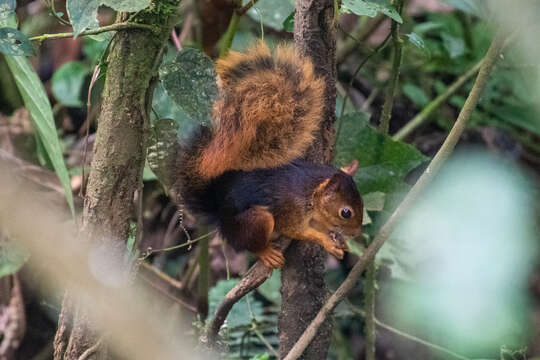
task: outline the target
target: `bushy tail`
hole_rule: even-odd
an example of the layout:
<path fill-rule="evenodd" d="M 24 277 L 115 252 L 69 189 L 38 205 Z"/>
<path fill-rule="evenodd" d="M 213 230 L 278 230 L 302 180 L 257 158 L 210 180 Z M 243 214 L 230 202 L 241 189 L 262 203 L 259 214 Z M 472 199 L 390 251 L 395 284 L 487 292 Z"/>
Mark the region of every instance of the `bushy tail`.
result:
<path fill-rule="evenodd" d="M 207 180 L 214 178 L 229 170 L 252 170 L 258 168 L 270 168 L 285 164 L 301 156 L 313 140 L 313 133 L 319 128 L 322 118 L 324 99 L 324 81 L 315 75 L 312 63 L 309 58 L 300 55 L 292 46 L 284 45 L 277 47 L 273 57 L 267 46 L 261 41 L 242 53 L 231 51 L 227 57 L 217 61 L 218 84 L 220 88 L 220 94 L 214 105 L 212 135 L 198 146 L 205 147 L 198 152 L 197 164 L 194 164 L 197 175 Z"/>

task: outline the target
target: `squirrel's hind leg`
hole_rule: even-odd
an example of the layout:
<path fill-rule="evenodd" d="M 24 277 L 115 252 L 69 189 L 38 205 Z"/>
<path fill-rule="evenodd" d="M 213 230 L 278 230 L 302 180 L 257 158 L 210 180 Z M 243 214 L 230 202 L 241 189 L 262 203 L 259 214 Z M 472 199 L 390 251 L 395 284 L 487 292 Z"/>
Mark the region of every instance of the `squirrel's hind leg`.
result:
<path fill-rule="evenodd" d="M 271 236 L 274 230 L 274 218 L 266 206 L 254 206 L 237 215 L 229 222 L 222 223 L 222 232 L 234 248 L 238 250 L 247 250 L 255 253 L 266 266 L 272 268 L 280 268 L 284 263 L 284 258 L 281 252 L 271 247 Z"/>

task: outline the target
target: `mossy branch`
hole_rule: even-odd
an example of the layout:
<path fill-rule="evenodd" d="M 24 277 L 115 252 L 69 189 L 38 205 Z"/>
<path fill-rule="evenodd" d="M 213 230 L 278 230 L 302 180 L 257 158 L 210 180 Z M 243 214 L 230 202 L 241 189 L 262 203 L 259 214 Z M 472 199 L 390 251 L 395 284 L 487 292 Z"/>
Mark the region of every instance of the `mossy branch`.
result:
<path fill-rule="evenodd" d="M 98 29 L 87 30 L 80 33 L 77 36 L 95 35 L 98 34 L 111 31 L 116 31 L 130 29 L 142 29 L 152 31 L 154 31 L 154 27 L 150 25 L 134 23 L 127 22 L 123 22 L 96 28 Z M 41 41 L 45 40 L 52 39 L 66 38 L 75 36 L 75 32 L 66 32 L 68 33 L 45 34 L 28 38 L 31 41 Z"/>
<path fill-rule="evenodd" d="M 502 33 L 498 32 L 485 57 L 474 85 L 453 127 L 445 141 L 427 168 L 414 186 L 383 226 L 363 255 L 354 266 L 345 280 L 328 300 L 286 356 L 284 360 L 294 360 L 299 358 L 316 334 L 318 329 L 335 307 L 344 299 L 346 295 L 355 285 L 369 263 L 373 261 L 377 252 L 391 235 L 401 219 L 410 208 L 419 195 L 432 181 L 448 158 L 452 153 L 470 118 L 479 101 L 497 59 L 503 48 L 504 44 Z"/>

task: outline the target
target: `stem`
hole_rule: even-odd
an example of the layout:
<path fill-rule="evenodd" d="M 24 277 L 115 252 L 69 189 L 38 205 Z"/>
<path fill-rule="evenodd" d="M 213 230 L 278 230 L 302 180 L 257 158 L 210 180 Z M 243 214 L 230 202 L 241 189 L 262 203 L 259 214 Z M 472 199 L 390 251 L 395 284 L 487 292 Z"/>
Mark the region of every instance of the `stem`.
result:
<path fill-rule="evenodd" d="M 349 97 L 350 88 L 352 87 L 354 80 L 359 72 L 363 67 L 369 60 L 373 56 L 383 49 L 386 45 L 390 37 L 390 33 L 386 38 L 361 61 L 352 76 L 345 90 L 344 98 L 342 104 L 340 111 L 340 115 L 338 121 L 338 127 L 336 133 L 336 139 L 339 139 L 340 133 L 341 132 L 342 118 L 343 117 L 347 101 Z"/>
<path fill-rule="evenodd" d="M 233 40 L 239 23 L 240 17 L 236 11 L 234 11 L 232 16 L 226 32 L 223 37 L 219 54 L 220 59 L 221 58 L 225 57 L 228 53 L 232 45 Z"/>
<path fill-rule="evenodd" d="M 376 344 L 375 311 L 376 289 L 376 276 L 377 270 L 375 261 L 372 261 L 367 268 L 365 280 L 364 295 L 364 302 L 366 311 L 365 324 L 365 333 L 366 349 L 365 360 L 375 360 Z"/>
<path fill-rule="evenodd" d="M 446 90 L 446 91 L 438 96 L 423 108 L 421 112 L 419 113 L 393 136 L 393 139 L 397 141 L 405 138 L 420 125 L 425 122 L 436 109 L 445 102 L 458 90 L 478 72 L 482 64 L 482 59 L 472 68 L 468 72 L 461 76 L 451 85 Z"/>
<path fill-rule="evenodd" d="M 409 334 L 393 327 L 375 318 L 374 319 L 374 323 L 378 326 L 387 330 L 397 335 L 412 341 L 416 342 L 425 346 L 449 355 L 457 359 L 464 360 L 471 360 L 471 359 L 456 353 L 448 349 L 436 344 L 432 343 Z M 366 318 L 366 313 L 349 303 L 351 309 L 354 313 Z"/>
<path fill-rule="evenodd" d="M 388 133 L 388 132 L 395 95 L 398 83 L 401 63 L 402 59 L 402 48 L 403 42 L 400 38 L 399 29 L 399 23 L 395 21 L 392 21 L 391 30 L 392 38 L 394 47 L 391 77 L 386 91 L 385 100 L 382 111 L 380 120 L 379 129 L 382 133 Z M 394 3 L 400 15 L 403 7 L 403 0 L 395 0 Z"/>
<path fill-rule="evenodd" d="M 368 264 L 373 260 L 377 252 L 390 236 L 397 225 L 422 191 L 430 184 L 435 176 L 451 154 L 454 148 L 463 132 L 468 121 L 475 108 L 486 85 L 497 58 L 504 45 L 502 33 L 498 32 L 485 57 L 474 85 L 451 131 L 442 146 L 420 178 L 380 230 L 378 234 L 359 260 L 358 260 L 345 280 L 328 300 L 285 358 L 285 360 L 293 360 L 301 356 L 304 350 L 315 336 L 318 329 L 332 311 L 337 305 L 355 285 Z"/>
<path fill-rule="evenodd" d="M 244 6 L 236 11 L 236 13 L 240 16 L 244 15 L 258 0 L 252 0 L 249 2 Z"/>
<path fill-rule="evenodd" d="M 200 241 L 199 245 L 200 249 L 199 258 L 199 273 L 198 284 L 197 305 L 197 309 L 200 316 L 203 321 L 205 320 L 208 315 L 208 301 L 209 279 L 209 241 L 207 237 Z"/>
<path fill-rule="evenodd" d="M 365 41 L 380 25 L 387 17 L 383 14 L 379 14 L 374 18 L 369 20 L 367 24 L 359 20 L 357 25 L 350 34 L 345 33 L 348 36 L 343 43 L 343 44 L 338 50 L 336 55 L 338 64 L 339 63 L 343 62 L 347 57 L 350 54 L 356 49 L 358 45 Z M 343 29 L 339 28 L 343 31 Z"/>
<path fill-rule="evenodd" d="M 118 23 L 101 27 L 96 29 L 88 30 L 82 32 L 77 35 L 78 36 L 94 35 L 97 34 L 110 31 L 114 31 L 130 29 L 142 29 L 152 31 L 154 31 L 154 27 L 150 25 L 134 23 L 124 22 L 122 23 Z M 30 41 L 41 41 L 49 39 L 54 39 L 72 37 L 76 34 L 72 32 L 67 33 L 45 34 L 29 38 Z"/>

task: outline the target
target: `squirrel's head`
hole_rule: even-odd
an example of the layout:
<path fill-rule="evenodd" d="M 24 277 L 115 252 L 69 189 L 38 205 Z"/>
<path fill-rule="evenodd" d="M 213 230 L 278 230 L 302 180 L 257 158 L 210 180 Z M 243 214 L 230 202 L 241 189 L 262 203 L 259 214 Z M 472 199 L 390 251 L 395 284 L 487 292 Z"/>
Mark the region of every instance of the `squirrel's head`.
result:
<path fill-rule="evenodd" d="M 356 236 L 360 235 L 362 230 L 363 208 L 362 200 L 352 176 L 356 172 L 358 164 L 354 160 L 350 165 L 346 166 L 336 173 L 330 178 L 325 180 L 319 185 L 314 194 L 314 205 L 318 221 L 324 223 L 329 230 L 337 231 L 350 236 Z"/>

